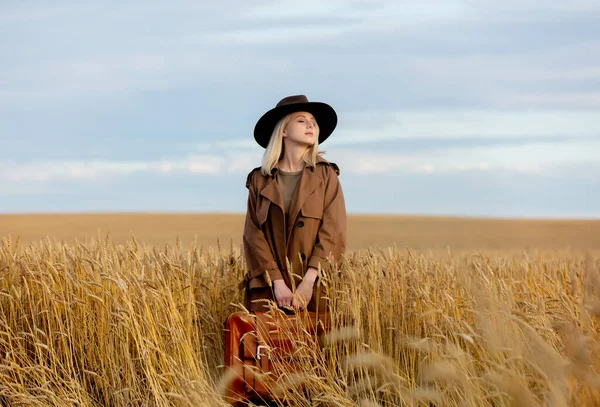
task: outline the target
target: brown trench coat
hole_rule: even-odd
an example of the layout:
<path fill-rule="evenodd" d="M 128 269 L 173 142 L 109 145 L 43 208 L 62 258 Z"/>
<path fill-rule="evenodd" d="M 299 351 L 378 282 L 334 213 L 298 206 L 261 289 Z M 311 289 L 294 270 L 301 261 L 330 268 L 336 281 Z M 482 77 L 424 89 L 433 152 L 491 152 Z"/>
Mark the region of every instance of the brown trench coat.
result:
<path fill-rule="evenodd" d="M 285 215 L 283 198 L 279 187 L 276 167 L 270 176 L 264 176 L 258 167 L 248 175 L 246 187 L 249 189 L 247 210 L 243 238 L 244 253 L 248 269 L 245 281 L 245 307 L 251 311 L 265 310 L 265 301 L 253 302 L 254 300 L 265 299 L 275 300 L 272 287 L 268 284 L 274 280 L 283 278 L 287 286 L 292 289 L 291 273 L 304 277 L 307 267 L 321 268 L 327 272 L 328 257 L 333 256 L 335 268 L 340 266 L 343 254 L 346 248 L 346 207 L 341 185 L 338 178 L 339 172 L 338 166 L 320 157 L 315 167 L 306 166 L 301 176 L 294 200 L 290 204 L 288 222 Z M 309 311 L 325 311 L 327 307 L 318 278 L 314 285 L 313 296 L 307 307 Z M 291 265 L 292 270 L 288 273 L 286 257 Z M 295 287 L 300 283 L 300 279 L 295 277 Z"/>

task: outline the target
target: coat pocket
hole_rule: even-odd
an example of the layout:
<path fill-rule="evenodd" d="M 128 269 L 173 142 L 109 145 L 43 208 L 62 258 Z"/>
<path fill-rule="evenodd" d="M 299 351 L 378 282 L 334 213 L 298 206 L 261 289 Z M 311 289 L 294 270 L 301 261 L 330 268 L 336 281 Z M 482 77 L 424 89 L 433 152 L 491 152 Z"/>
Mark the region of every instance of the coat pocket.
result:
<path fill-rule="evenodd" d="M 318 219 L 322 219 L 323 215 L 323 210 L 324 210 L 322 201 L 318 199 L 308 199 L 304 204 L 301 210 L 301 214 L 305 217 Z"/>

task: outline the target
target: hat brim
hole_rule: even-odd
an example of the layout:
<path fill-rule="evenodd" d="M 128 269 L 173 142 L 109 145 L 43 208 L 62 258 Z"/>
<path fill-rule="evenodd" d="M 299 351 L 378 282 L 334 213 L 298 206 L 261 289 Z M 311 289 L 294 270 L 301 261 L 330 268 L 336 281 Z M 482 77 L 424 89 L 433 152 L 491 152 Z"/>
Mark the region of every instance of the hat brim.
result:
<path fill-rule="evenodd" d="M 320 102 L 308 102 L 304 103 L 295 103 L 274 108 L 265 113 L 257 122 L 254 129 L 254 137 L 256 141 L 261 147 L 266 148 L 270 140 L 275 125 L 286 115 L 294 112 L 303 111 L 311 113 L 315 118 L 319 128 L 319 144 L 323 143 L 333 132 L 337 124 L 337 115 L 334 109 L 330 105 Z"/>

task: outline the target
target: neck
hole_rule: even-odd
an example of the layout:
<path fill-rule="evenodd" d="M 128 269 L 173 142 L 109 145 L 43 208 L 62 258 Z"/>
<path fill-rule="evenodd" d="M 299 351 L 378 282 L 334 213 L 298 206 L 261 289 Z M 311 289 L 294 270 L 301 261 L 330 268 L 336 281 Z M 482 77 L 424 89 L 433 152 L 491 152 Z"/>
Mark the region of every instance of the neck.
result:
<path fill-rule="evenodd" d="M 293 145 L 286 145 L 285 148 L 284 154 L 282 158 L 279 163 L 279 168 L 283 171 L 289 172 L 293 172 L 302 171 L 305 166 L 305 162 L 302 158 L 307 148 L 303 146 Z"/>

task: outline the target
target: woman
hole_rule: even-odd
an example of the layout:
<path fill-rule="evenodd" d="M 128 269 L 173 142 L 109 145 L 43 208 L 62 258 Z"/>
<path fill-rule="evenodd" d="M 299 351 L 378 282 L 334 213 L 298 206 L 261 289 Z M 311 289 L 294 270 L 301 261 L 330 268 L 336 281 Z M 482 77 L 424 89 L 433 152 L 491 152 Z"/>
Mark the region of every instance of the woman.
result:
<path fill-rule="evenodd" d="M 266 311 L 268 300 L 275 301 L 280 308 L 291 308 L 295 310 L 326 311 L 327 305 L 320 292 L 318 278 L 319 268 L 326 270 L 330 264 L 329 259 L 333 257 L 333 265 L 338 268 L 346 246 L 346 213 L 344 197 L 338 177 L 339 171 L 338 166 L 322 158 L 318 150 L 320 144 L 330 136 L 337 124 L 337 116 L 332 107 L 324 103 L 309 102 L 304 95 L 286 97 L 259 119 L 254 130 L 254 138 L 265 150 L 262 166 L 255 169 L 248 175 L 246 186 L 249 190 L 246 218 L 243 236 L 244 252 L 248 268 L 245 284 L 245 305 L 249 311 Z"/>

